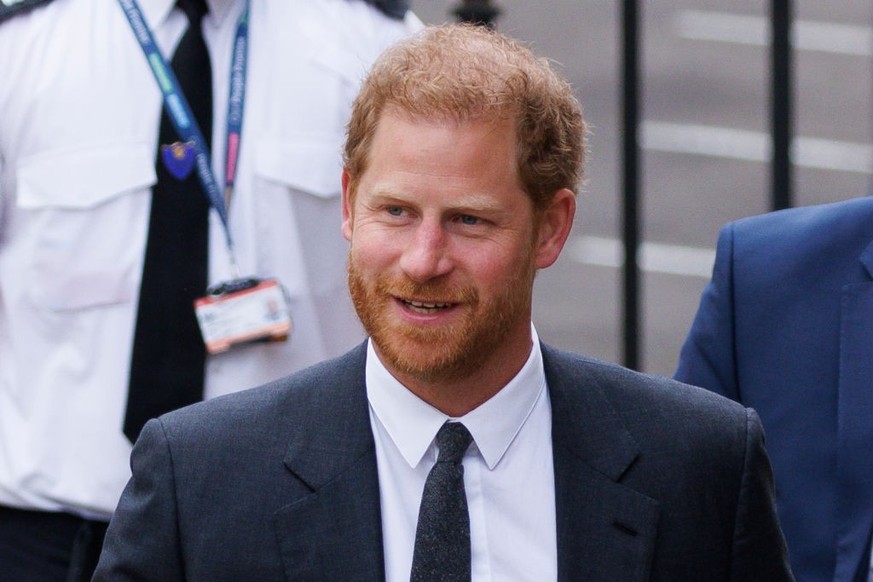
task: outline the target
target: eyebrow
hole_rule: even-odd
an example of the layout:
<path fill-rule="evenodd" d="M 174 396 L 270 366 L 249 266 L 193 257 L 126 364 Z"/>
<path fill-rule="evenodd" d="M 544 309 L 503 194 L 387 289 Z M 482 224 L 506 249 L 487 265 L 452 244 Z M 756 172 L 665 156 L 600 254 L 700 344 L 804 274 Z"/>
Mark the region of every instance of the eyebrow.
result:
<path fill-rule="evenodd" d="M 460 196 L 447 209 L 462 212 L 468 210 L 474 212 L 500 213 L 509 211 L 502 204 L 493 200 L 491 196 L 484 194 L 469 194 Z M 368 197 L 370 202 L 379 203 L 418 204 L 414 197 L 402 194 L 392 189 L 386 188 L 380 188 L 371 192 Z"/>

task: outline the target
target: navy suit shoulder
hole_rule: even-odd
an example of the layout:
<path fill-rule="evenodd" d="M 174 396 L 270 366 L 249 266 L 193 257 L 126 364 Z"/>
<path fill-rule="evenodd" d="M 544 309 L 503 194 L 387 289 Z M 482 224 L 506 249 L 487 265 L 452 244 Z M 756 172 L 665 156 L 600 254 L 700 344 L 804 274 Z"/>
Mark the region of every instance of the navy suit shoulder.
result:
<path fill-rule="evenodd" d="M 753 283 L 758 280 L 774 280 L 785 277 L 797 277 L 814 284 L 823 280 L 844 281 L 866 276 L 859 268 L 858 258 L 873 240 L 873 197 L 861 197 L 836 203 L 793 208 L 740 219 L 725 226 L 720 236 L 719 252 L 729 250 L 722 248 L 728 240 L 732 246 L 730 256 L 735 269 L 740 268 L 744 283 Z"/>
<path fill-rule="evenodd" d="M 768 235 L 779 235 L 778 230 L 788 230 L 784 234 L 820 234 L 821 229 L 833 227 L 848 228 L 861 225 L 873 217 L 873 196 L 863 196 L 838 202 L 790 208 L 741 218 L 728 224 L 747 232 Z"/>
<path fill-rule="evenodd" d="M 720 232 L 712 278 L 704 290 L 696 316 L 682 349 L 675 377 L 682 381 L 701 386 L 760 410 L 754 391 L 743 391 L 737 375 L 742 372 L 749 386 L 761 374 L 761 383 L 771 382 L 774 389 L 783 382 L 786 371 L 803 375 L 808 372 L 821 381 L 836 374 L 842 287 L 848 284 L 870 281 L 869 269 L 873 262 L 870 245 L 873 240 L 873 197 L 864 197 L 836 203 L 790 209 L 746 218 L 727 224 Z M 801 337 L 815 338 L 817 347 L 811 350 L 813 358 L 797 359 L 795 341 Z M 786 366 L 772 366 L 776 362 L 790 362 L 808 367 L 814 363 L 817 370 L 800 371 Z"/>

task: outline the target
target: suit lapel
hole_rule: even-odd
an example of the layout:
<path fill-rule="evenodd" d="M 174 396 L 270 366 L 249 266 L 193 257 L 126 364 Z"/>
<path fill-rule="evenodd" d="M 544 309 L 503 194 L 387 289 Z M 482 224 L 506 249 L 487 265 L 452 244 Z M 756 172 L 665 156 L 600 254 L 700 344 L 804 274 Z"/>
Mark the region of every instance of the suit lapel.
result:
<path fill-rule="evenodd" d="M 384 579 L 384 564 L 378 479 L 374 444 L 370 425 L 364 378 L 366 348 L 362 346 L 340 360 L 338 366 L 320 368 L 325 375 L 317 379 L 317 387 L 296 400 L 300 413 L 294 414 L 289 447 L 284 460 L 286 468 L 312 492 L 279 510 L 274 516 L 287 579 L 291 580 L 312 579 Z"/>
<path fill-rule="evenodd" d="M 543 346 L 544 365 L 552 403 L 559 580 L 648 580 L 651 567 L 658 515 L 658 502 L 621 484 L 621 477 L 637 457 L 638 447 L 603 393 L 604 387 L 588 372 L 583 364 L 572 362 L 547 346 Z"/>
<path fill-rule="evenodd" d="M 873 506 L 873 457 L 870 453 L 870 444 L 873 440 L 873 424 L 870 420 L 873 415 L 873 283 L 869 279 L 873 274 L 873 243 L 861 255 L 860 260 L 867 273 L 867 280 L 843 286 L 841 313 L 838 412 L 838 443 L 836 475 L 839 480 L 838 486 L 836 522 L 838 526 L 836 579 L 845 580 L 853 579 L 855 571 L 868 544 L 873 521 L 873 514 L 869 511 Z"/>
<path fill-rule="evenodd" d="M 310 491 L 275 513 L 275 524 L 287 579 L 385 579 L 377 467 L 364 381 L 365 346 L 340 359 L 339 365 L 324 367 L 317 388 L 294 400 L 297 410 L 289 415 L 289 446 L 284 461 L 287 468 Z M 552 403 L 559 580 L 598 579 L 647 580 L 650 572 L 658 515 L 657 502 L 621 484 L 621 478 L 638 455 L 638 448 L 605 396 L 600 381 L 587 372 L 581 360 L 572 361 L 547 346 L 543 346 L 544 365 Z"/>

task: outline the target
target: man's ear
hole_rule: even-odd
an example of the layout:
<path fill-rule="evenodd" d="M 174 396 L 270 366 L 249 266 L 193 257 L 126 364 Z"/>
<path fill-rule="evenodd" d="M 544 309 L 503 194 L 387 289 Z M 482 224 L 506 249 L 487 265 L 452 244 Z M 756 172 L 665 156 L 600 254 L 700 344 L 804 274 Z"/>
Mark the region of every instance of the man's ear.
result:
<path fill-rule="evenodd" d="M 342 219 L 341 230 L 343 235 L 347 240 L 351 241 L 352 231 L 352 215 L 353 215 L 350 198 L 350 186 L 351 180 L 345 168 L 342 173 Z"/>
<path fill-rule="evenodd" d="M 535 259 L 535 267 L 540 269 L 549 267 L 557 260 L 569 236 L 574 220 L 576 209 L 576 200 L 575 195 L 570 189 L 561 189 L 554 196 L 547 207 L 543 212 L 540 221 Z"/>

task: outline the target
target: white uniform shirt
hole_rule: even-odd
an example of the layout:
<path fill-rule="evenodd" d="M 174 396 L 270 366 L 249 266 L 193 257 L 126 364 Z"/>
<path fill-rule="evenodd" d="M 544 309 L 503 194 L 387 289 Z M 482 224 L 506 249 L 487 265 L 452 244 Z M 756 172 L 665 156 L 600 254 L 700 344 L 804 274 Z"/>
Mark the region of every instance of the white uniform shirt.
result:
<path fill-rule="evenodd" d="M 534 331 L 534 345 L 528 360 L 516 377 L 491 399 L 458 420 L 467 427 L 474 439 L 463 460 L 465 486 L 471 523 L 472 579 L 479 581 L 547 581 L 557 579 L 557 553 L 553 458 L 551 436 L 551 410 L 539 342 Z M 381 363 L 370 343 L 366 366 L 366 381 L 378 466 L 386 576 L 388 582 L 409 581 L 419 508 L 426 478 L 437 458 L 436 433 L 448 417 L 415 396 L 394 378 Z"/>
<path fill-rule="evenodd" d="M 75 512 L 86 516 L 109 517 L 128 478 L 130 445 L 122 433 L 132 342 L 149 214 L 162 95 L 116 0 L 59 0 L 2 24 L 0 31 L 0 412 L 0 505 Z M 364 337 L 347 297 L 345 274 L 347 245 L 340 233 L 340 154 L 349 108 L 366 67 L 385 46 L 421 25 L 411 14 L 405 22 L 391 20 L 359 0 L 254 0 L 250 7 L 248 84 L 236 188 L 229 215 L 242 275 L 276 276 L 288 289 L 295 329 L 289 343 L 248 345 L 207 359 L 206 395 L 212 396 L 260 384 L 350 348 Z M 230 57 L 241 0 L 207 0 L 210 10 L 202 25 L 212 61 L 214 88 L 213 169 L 222 187 Z M 163 54 L 170 54 L 188 22 L 171 0 L 139 0 Z M 231 278 L 221 222 L 213 210 L 210 227 L 210 284 Z"/>

